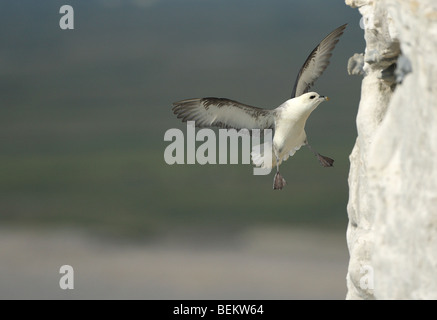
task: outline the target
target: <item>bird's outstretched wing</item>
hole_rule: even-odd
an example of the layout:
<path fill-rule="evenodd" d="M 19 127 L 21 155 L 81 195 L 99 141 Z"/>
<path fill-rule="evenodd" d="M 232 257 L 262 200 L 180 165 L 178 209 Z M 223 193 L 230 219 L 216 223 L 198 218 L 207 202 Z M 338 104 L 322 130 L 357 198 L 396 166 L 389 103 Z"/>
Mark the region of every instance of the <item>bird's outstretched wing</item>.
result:
<path fill-rule="evenodd" d="M 274 127 L 274 111 L 255 107 L 243 104 L 229 99 L 221 98 L 214 98 L 199 98 L 183 100 L 173 103 L 173 111 L 177 118 L 181 118 L 183 122 L 190 121 L 195 121 L 196 127 L 209 127 L 213 126 L 221 128 L 250 129 L 266 129 Z"/>
<path fill-rule="evenodd" d="M 332 55 L 332 52 L 338 42 L 340 37 L 343 33 L 347 25 L 346 23 L 333 31 L 323 39 L 320 43 L 310 54 L 301 68 L 295 82 L 292 93 L 291 98 L 297 97 L 309 91 L 309 89 L 325 70 L 329 64 L 329 60 Z"/>

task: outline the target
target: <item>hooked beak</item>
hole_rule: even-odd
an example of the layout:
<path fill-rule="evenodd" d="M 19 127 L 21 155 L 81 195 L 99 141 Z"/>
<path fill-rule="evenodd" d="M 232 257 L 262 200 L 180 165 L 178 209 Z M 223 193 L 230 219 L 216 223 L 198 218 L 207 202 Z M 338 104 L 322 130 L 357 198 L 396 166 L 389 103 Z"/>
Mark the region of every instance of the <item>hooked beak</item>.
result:
<path fill-rule="evenodd" d="M 319 98 L 326 100 L 324 101 L 329 101 L 330 100 L 329 97 L 325 96 L 320 96 Z"/>

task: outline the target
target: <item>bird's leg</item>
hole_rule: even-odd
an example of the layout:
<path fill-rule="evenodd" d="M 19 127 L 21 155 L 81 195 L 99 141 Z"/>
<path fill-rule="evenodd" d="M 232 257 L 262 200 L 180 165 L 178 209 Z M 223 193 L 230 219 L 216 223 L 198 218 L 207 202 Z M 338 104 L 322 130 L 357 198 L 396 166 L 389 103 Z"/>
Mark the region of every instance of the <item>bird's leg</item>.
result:
<path fill-rule="evenodd" d="M 281 175 L 279 171 L 279 157 L 275 147 L 273 147 L 276 159 L 276 165 L 277 171 L 274 177 L 273 189 L 276 190 L 282 190 L 282 188 L 286 185 L 286 181 Z"/>
<path fill-rule="evenodd" d="M 308 147 L 314 154 L 316 156 L 323 167 L 332 167 L 335 160 L 320 154 L 316 151 L 309 145 L 308 141 L 305 141 L 305 143 Z"/>

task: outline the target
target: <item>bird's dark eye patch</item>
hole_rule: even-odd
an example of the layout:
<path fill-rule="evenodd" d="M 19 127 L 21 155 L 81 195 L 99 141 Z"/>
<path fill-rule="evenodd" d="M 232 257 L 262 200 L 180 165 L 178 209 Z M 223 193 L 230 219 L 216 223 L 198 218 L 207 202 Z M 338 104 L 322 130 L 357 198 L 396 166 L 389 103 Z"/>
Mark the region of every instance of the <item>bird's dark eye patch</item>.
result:
<path fill-rule="evenodd" d="M 309 99 L 313 99 L 317 96 L 313 95 L 309 97 L 311 98 Z"/>

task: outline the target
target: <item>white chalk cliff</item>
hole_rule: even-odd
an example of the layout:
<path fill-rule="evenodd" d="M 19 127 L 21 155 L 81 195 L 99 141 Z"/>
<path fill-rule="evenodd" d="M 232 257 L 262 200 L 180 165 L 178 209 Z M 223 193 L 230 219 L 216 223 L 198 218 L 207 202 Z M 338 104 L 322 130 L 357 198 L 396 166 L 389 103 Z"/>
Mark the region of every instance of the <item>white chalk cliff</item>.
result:
<path fill-rule="evenodd" d="M 351 165 L 349 177 L 350 193 L 348 207 L 349 222 L 347 236 L 350 258 L 347 279 L 348 299 L 437 299 L 437 0 L 346 0 L 347 5 L 358 8 L 363 17 L 366 50 L 364 54 L 355 54 L 348 63 L 349 73 L 363 76 L 360 103 L 357 118 L 358 137 L 350 158 Z"/>

